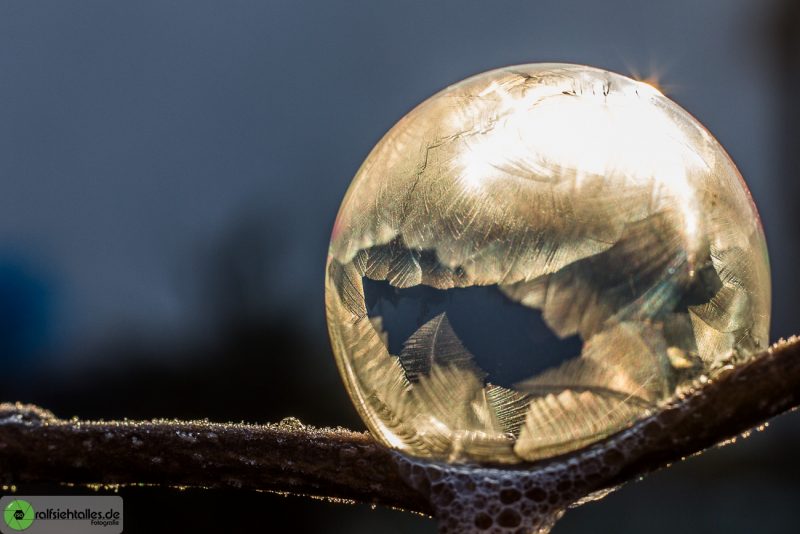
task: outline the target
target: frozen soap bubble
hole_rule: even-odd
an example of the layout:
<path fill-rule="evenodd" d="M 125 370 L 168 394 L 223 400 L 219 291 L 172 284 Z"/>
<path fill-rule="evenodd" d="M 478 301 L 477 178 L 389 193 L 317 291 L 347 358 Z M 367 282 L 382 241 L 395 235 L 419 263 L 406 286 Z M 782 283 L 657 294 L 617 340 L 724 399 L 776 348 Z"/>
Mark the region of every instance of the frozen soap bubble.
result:
<path fill-rule="evenodd" d="M 647 415 L 685 386 L 726 364 L 744 359 L 767 346 L 770 302 L 769 265 L 759 218 L 743 179 L 722 147 L 697 120 L 650 85 L 595 68 L 558 64 L 533 64 L 491 71 L 462 81 L 428 99 L 402 119 L 379 142 L 358 171 L 344 199 L 334 225 L 326 269 L 327 318 L 335 356 L 349 394 L 372 433 L 389 446 L 414 456 L 457 462 L 516 463 L 560 454 L 592 443 Z"/>

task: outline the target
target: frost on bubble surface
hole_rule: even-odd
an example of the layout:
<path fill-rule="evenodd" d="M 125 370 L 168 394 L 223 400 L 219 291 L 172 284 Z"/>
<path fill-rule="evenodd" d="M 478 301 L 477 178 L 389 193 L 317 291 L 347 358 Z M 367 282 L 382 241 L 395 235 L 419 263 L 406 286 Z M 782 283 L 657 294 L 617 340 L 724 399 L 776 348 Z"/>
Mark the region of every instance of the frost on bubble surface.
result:
<path fill-rule="evenodd" d="M 386 444 L 413 456 L 457 462 L 515 463 L 540 459 L 583 447 L 633 423 L 700 376 L 767 347 L 771 287 L 766 248 L 757 212 L 741 176 L 721 146 L 692 116 L 649 85 L 591 67 L 539 63 L 492 71 L 462 81 L 431 97 L 398 122 L 373 149 L 352 182 L 335 221 L 326 268 L 326 308 L 334 351 L 348 391 L 372 433 Z"/>

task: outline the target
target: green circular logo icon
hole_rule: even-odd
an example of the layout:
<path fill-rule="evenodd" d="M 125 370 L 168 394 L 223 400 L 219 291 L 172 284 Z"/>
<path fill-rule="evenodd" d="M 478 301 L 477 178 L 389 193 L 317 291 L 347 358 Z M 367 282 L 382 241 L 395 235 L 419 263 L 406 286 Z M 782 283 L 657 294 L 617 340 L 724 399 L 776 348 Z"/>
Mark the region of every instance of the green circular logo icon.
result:
<path fill-rule="evenodd" d="M 25 500 L 17 499 L 8 504 L 4 511 L 4 521 L 12 530 L 21 531 L 27 529 L 34 522 L 34 510 L 31 504 Z"/>

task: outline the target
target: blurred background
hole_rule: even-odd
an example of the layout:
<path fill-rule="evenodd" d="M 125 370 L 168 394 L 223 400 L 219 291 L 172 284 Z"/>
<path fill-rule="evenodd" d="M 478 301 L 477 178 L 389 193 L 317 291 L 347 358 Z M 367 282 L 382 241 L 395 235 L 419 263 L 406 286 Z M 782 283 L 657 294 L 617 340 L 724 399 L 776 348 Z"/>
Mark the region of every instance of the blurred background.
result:
<path fill-rule="evenodd" d="M 218 421 L 269 422 L 291 415 L 309 424 L 363 428 L 341 385 L 327 339 L 323 300 L 323 274 L 330 228 L 351 177 L 381 135 L 416 104 L 447 85 L 481 71 L 512 64 L 551 61 L 591 64 L 654 82 L 703 122 L 728 150 L 747 181 L 764 220 L 773 273 L 773 340 L 799 332 L 797 267 L 800 248 L 800 4 L 797 0 L 547 1 L 227 1 L 120 2 L 0 2 L 0 400 L 38 403 L 62 417 L 102 418 L 205 417 Z M 555 534 L 711 532 L 780 534 L 798 531 L 800 488 L 800 413 L 775 419 L 767 431 L 688 461 L 565 515 Z M 435 532 L 434 522 L 410 514 L 253 493 L 124 489 L 127 532 L 154 531 L 148 519 L 153 506 L 169 509 L 161 528 L 202 531 L 220 520 L 220 503 L 234 502 L 241 513 L 226 516 L 226 532 L 272 531 L 285 522 L 308 532 Z"/>

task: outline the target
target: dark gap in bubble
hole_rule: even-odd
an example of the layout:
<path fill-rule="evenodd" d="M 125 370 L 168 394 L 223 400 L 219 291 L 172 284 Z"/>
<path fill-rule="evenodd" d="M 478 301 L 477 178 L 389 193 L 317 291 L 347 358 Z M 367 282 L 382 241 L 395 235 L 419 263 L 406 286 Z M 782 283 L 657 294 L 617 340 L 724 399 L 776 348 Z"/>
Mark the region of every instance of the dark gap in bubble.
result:
<path fill-rule="evenodd" d="M 396 356 L 402 352 L 404 342 L 423 325 L 438 315 L 445 313 L 453 330 L 475 359 L 476 364 L 488 374 L 487 381 L 497 385 L 508 387 L 580 355 L 582 343 L 578 335 L 560 339 L 544 322 L 541 311 L 512 301 L 495 286 L 475 286 L 442 290 L 422 285 L 402 289 L 394 287 L 386 281 L 377 281 L 364 277 L 363 285 L 368 317 L 381 318 L 383 331 L 388 335 L 388 351 Z"/>
<path fill-rule="evenodd" d="M 722 280 L 710 260 L 708 263 L 697 269 L 693 278 L 682 294 L 681 299 L 676 305 L 674 310 L 675 312 L 688 313 L 689 306 L 700 305 L 711 301 L 723 285 Z"/>

